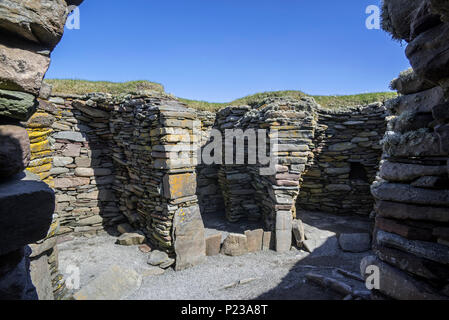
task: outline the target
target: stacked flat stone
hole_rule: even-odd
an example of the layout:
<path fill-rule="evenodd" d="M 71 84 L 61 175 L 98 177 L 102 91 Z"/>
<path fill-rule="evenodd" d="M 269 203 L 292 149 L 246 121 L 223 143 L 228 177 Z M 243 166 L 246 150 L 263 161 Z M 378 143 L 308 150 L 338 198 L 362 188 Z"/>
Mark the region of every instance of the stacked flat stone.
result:
<path fill-rule="evenodd" d="M 242 219 L 263 220 L 267 231 L 276 231 L 278 243 L 276 247 L 278 251 L 290 250 L 292 230 L 291 223 L 295 214 L 295 204 L 299 191 L 299 184 L 302 174 L 313 155 L 310 151 L 313 146 L 314 131 L 316 126 L 314 113 L 318 105 L 311 98 L 305 98 L 300 101 L 287 99 L 269 99 L 254 107 L 246 106 L 231 106 L 218 111 L 216 126 L 222 131 L 225 146 L 227 129 L 240 129 L 244 132 L 248 129 L 266 129 L 267 152 L 270 148 L 270 140 L 274 130 L 278 130 L 279 136 L 277 141 L 278 149 L 274 155 L 278 160 L 273 174 L 265 176 L 260 174 L 261 164 L 248 164 L 248 153 L 254 154 L 258 152 L 257 147 L 245 144 L 244 153 L 245 164 L 226 164 L 224 158 L 219 170 L 219 181 L 225 203 L 227 220 L 236 222 Z M 234 151 L 236 146 L 236 141 L 234 141 Z"/>
<path fill-rule="evenodd" d="M 41 103 L 46 113 L 42 112 L 39 119 L 53 119 L 49 130 L 51 143 L 47 142 L 49 164 L 48 169 L 56 191 L 56 216 L 59 227 L 54 233 L 59 235 L 67 233 L 95 234 L 128 220 L 134 227 L 145 231 L 148 240 L 153 246 L 174 254 L 185 249 L 181 246 L 177 249 L 175 223 L 179 223 L 180 237 L 185 237 L 184 232 L 194 232 L 188 228 L 183 230 L 183 225 L 197 225 L 198 247 L 204 247 L 204 233 L 201 238 L 202 225 L 196 193 L 195 157 L 199 139 L 193 131 L 197 116 L 195 110 L 187 109 L 168 95 L 152 93 L 122 95 L 114 96 L 99 93 L 82 96 L 55 96 Z M 177 269 L 190 263 L 189 259 L 177 262 Z M 205 252 L 191 254 L 192 259 L 201 259 Z M 190 213 L 188 222 L 184 223 L 186 213 Z M 177 222 L 176 215 L 182 215 L 181 220 Z"/>
<path fill-rule="evenodd" d="M 281 252 L 290 250 L 292 243 L 292 222 L 296 215 L 295 207 L 304 171 L 313 158 L 313 138 L 315 134 L 316 122 L 316 110 L 318 106 L 312 98 L 302 98 L 301 100 L 281 99 L 269 99 L 260 104 L 257 109 L 257 121 L 252 120 L 249 126 L 261 129 L 267 129 L 271 137 L 276 130 L 278 134 L 277 151 L 273 153 L 278 159 L 274 175 L 260 175 L 260 165 L 252 167 L 251 171 L 255 179 L 255 186 L 257 191 L 256 198 L 260 206 L 267 231 L 275 231 L 276 250 Z"/>
<path fill-rule="evenodd" d="M 201 162 L 196 166 L 197 182 L 197 194 L 202 215 L 213 214 L 217 213 L 220 214 L 225 214 L 225 206 L 222 192 L 218 180 L 218 174 L 219 166 L 218 164 L 212 165 L 207 165 Z M 204 111 L 198 111 L 197 114 L 198 120 L 201 121 L 201 131 L 200 144 L 199 148 L 201 153 L 206 145 L 211 142 L 211 130 L 215 128 L 216 122 L 216 113 Z"/>
<path fill-rule="evenodd" d="M 49 90 L 41 90 L 43 78 L 49 66 L 51 52 L 62 36 L 68 12 L 67 7 L 73 1 L 60 1 L 40 0 L 24 2 L 16 0 L 5 0 L 0 3 L 0 32 L 2 36 L 0 42 L 0 114 L 0 299 L 35 299 L 39 298 L 31 282 L 29 269 L 31 252 L 26 245 L 42 239 L 47 235 L 49 227 L 53 220 L 54 204 L 54 193 L 41 179 L 51 184 L 49 171 L 51 167 L 49 139 L 52 116 L 40 113 L 33 115 L 37 108 L 39 95 L 46 98 Z M 51 287 L 51 282 L 43 282 L 38 289 Z M 29 166 L 28 172 L 23 171 Z"/>
<path fill-rule="evenodd" d="M 50 186 L 54 188 L 54 182 L 50 172 L 52 167 L 52 153 L 50 141 L 50 137 L 53 132 L 52 126 L 54 122 L 54 113 L 56 108 L 54 108 L 47 102 L 43 100 L 39 100 L 39 105 L 37 111 L 27 122 L 22 124 L 27 128 L 30 141 L 31 160 L 27 168 L 27 170 L 39 176 L 41 180 L 42 180 Z"/>
<path fill-rule="evenodd" d="M 231 222 L 237 222 L 244 218 L 253 221 L 257 221 L 261 219 L 261 214 L 255 198 L 256 191 L 252 183 L 252 178 L 247 160 L 248 152 L 248 146 L 245 142 L 244 151 L 245 164 L 240 165 L 226 164 L 225 159 L 226 155 L 224 151 L 226 144 L 226 130 L 231 129 L 235 129 L 246 130 L 241 121 L 243 117 L 251 108 L 250 106 L 232 106 L 220 110 L 217 115 L 217 125 L 222 134 L 223 157 L 222 164 L 219 168 L 218 177 L 219 184 L 222 191 L 226 210 L 226 218 Z M 236 152 L 236 140 L 233 141 L 234 151 L 234 155 Z"/>
<path fill-rule="evenodd" d="M 196 192 L 195 158 L 199 136 L 194 135 L 194 129 L 196 114 L 194 110 L 188 109 L 178 102 L 166 97 L 151 96 L 144 99 L 133 99 L 115 108 L 111 121 L 111 130 L 114 140 L 113 157 L 117 170 L 115 189 L 120 200 L 120 209 L 133 225 L 144 231 L 149 242 L 156 248 L 177 256 L 176 269 L 180 270 L 198 263 L 205 257 L 205 248 L 204 227 L 201 219 Z"/>
<path fill-rule="evenodd" d="M 318 113 L 318 124 L 314 140 L 315 146 L 313 152 L 315 157 L 311 166 L 304 175 L 300 193 L 297 202 L 300 209 L 330 212 L 341 214 L 355 213 L 361 215 L 368 215 L 372 212 L 374 201 L 370 193 L 370 185 L 374 182 L 382 152 L 380 142 L 386 129 L 386 110 L 382 103 L 376 103 L 371 105 L 337 109 L 333 110 L 319 108 Z"/>
<path fill-rule="evenodd" d="M 50 234 L 47 238 L 36 243 L 30 245 L 31 251 L 30 260 L 31 258 L 31 279 L 36 288 L 40 300 L 60 300 L 64 299 L 67 293 L 67 290 L 63 276 L 59 273 L 57 238 Z"/>
<path fill-rule="evenodd" d="M 449 299 L 449 126 L 449 104 L 447 99 L 449 91 L 447 80 L 449 76 L 447 51 L 449 46 L 449 25 L 438 13 L 441 8 L 449 9 L 447 2 L 414 1 L 384 13 L 392 21 L 397 21 L 387 30 L 409 42 L 406 52 L 413 69 L 401 73 L 400 77 L 392 82 L 392 86 L 402 95 L 388 103 L 389 117 L 388 130 L 383 141 L 384 154 L 377 180 L 372 186 L 372 193 L 376 199 L 375 207 L 377 215 L 374 235 L 376 256 L 367 257 L 362 261 L 361 270 L 364 276 L 368 266 L 376 265 L 380 270 L 380 288 L 375 293 L 375 297 L 401 299 Z M 412 12 L 408 23 L 397 20 L 405 11 Z M 438 2 L 442 7 L 431 7 Z M 404 32 L 399 32 L 399 26 Z"/>
<path fill-rule="evenodd" d="M 52 134 L 53 166 L 51 172 L 53 178 L 57 204 L 56 212 L 59 216 L 61 225 L 58 234 L 73 232 L 80 234 L 95 234 L 102 231 L 105 227 L 112 226 L 124 221 L 115 203 L 115 194 L 111 187 L 114 180 L 114 170 L 109 147 L 110 141 L 112 136 L 109 129 L 110 106 L 111 96 L 98 94 L 81 97 L 54 97 L 49 100 L 57 110 Z"/>
<path fill-rule="evenodd" d="M 237 222 L 242 219 L 263 220 L 266 230 L 277 231 L 280 251 L 290 249 L 292 219 L 296 217 L 296 202 L 301 209 L 367 215 L 372 211 L 373 201 L 369 187 L 375 177 L 382 151 L 379 142 L 386 126 L 384 105 L 380 103 L 370 105 L 333 110 L 323 109 L 312 98 L 303 98 L 301 101 L 283 98 L 265 100 L 254 106 L 230 106 L 220 110 L 217 114 L 213 128 L 219 129 L 223 137 L 223 146 L 226 146 L 226 129 L 240 129 L 243 133 L 248 129 L 262 129 L 278 131 L 278 149 L 276 154 L 278 161 L 275 175 L 260 176 L 261 165 L 248 164 L 248 153 L 256 154 L 258 149 L 244 144 L 245 164 L 225 164 L 225 154 L 223 154 L 222 164 L 218 166 L 218 182 L 224 199 L 227 220 Z M 212 177 L 203 180 L 213 195 L 215 185 L 214 174 L 217 165 L 210 166 L 201 165 L 199 172 L 208 172 Z M 202 131 L 203 140 L 210 142 L 209 127 Z M 199 191 L 200 198 L 209 199 Z M 205 201 L 203 207 L 207 207 L 209 202 Z M 212 119 L 203 115 L 201 118 Z M 232 145 L 236 148 L 236 140 Z"/>

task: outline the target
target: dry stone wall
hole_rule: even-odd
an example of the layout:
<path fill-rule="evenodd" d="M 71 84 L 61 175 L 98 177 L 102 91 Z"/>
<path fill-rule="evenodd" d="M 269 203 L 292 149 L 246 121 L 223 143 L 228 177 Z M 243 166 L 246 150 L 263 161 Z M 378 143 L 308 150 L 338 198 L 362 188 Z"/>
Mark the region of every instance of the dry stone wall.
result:
<path fill-rule="evenodd" d="M 220 164 L 208 165 L 199 162 L 196 168 L 197 180 L 197 193 L 202 216 L 203 215 L 214 214 L 225 214 L 225 205 L 222 192 L 219 183 L 218 175 L 220 166 L 218 165 Z M 202 111 L 197 112 L 198 119 L 201 123 L 201 127 L 199 141 L 200 145 L 199 152 L 203 152 L 205 147 L 211 142 L 213 142 L 213 138 L 211 138 L 211 130 L 216 128 L 216 120 L 217 114 L 212 112 Z"/>
<path fill-rule="evenodd" d="M 261 220 L 261 212 L 256 200 L 256 189 L 252 183 L 253 179 L 249 170 L 250 166 L 247 161 L 248 157 L 248 150 L 249 146 L 246 144 L 237 151 L 238 146 L 235 139 L 231 143 L 233 147 L 233 155 L 234 160 L 230 163 L 226 165 L 226 155 L 222 147 L 222 159 L 218 174 L 219 184 L 223 195 L 227 221 L 236 222 L 244 218 L 253 221 Z M 251 108 L 248 106 L 238 106 L 222 109 L 217 116 L 217 125 L 223 139 L 221 144 L 226 148 L 227 136 L 226 129 L 242 130 L 240 135 L 246 130 L 245 125 L 241 122 L 244 116 Z M 245 164 L 240 165 L 236 164 L 236 152 L 243 153 Z M 237 135 L 237 140 L 241 137 Z"/>
<path fill-rule="evenodd" d="M 50 99 L 50 103 L 55 107 L 56 111 L 54 115 L 55 121 L 52 126 L 51 145 L 53 156 L 53 165 L 50 173 L 54 180 L 54 186 L 56 193 L 56 213 L 59 217 L 61 225 L 58 235 L 70 232 L 94 234 L 112 225 L 124 221 L 116 204 L 116 200 L 112 185 L 114 178 L 114 168 L 110 152 L 110 141 L 112 136 L 109 129 L 110 105 L 106 103 L 107 97 L 99 95 L 95 95 L 91 97 L 68 98 L 64 99 L 57 97 Z"/>
<path fill-rule="evenodd" d="M 114 138 L 113 160 L 118 164 L 114 188 L 120 198 L 120 209 L 133 225 L 144 231 L 151 243 L 177 257 L 176 266 L 178 270 L 200 263 L 205 256 L 204 228 L 199 209 L 196 193 L 195 154 L 198 143 L 193 133 L 196 116 L 194 111 L 173 100 L 150 97 L 146 99 L 134 99 L 122 105 L 113 112 L 111 123 L 111 132 Z"/>
<path fill-rule="evenodd" d="M 361 271 L 364 276 L 368 267 L 377 266 L 380 271 L 380 286 L 373 296 L 379 298 L 408 299 L 449 299 L 449 161 L 449 112 L 447 80 L 449 76 L 448 68 L 449 58 L 447 51 L 449 44 L 448 24 L 445 20 L 448 6 L 446 1 L 415 1 L 404 2 L 402 6 L 384 12 L 384 20 L 394 22 L 385 29 L 395 36 L 408 42 L 406 53 L 413 68 L 404 72 L 391 85 L 402 95 L 388 103 L 389 119 L 388 130 L 383 140 L 384 155 L 378 176 L 372 187 L 372 193 L 376 200 L 376 223 L 374 235 L 374 247 L 376 255 L 365 258 L 362 262 Z M 408 11 L 410 20 L 404 21 L 398 18 Z M 395 1 L 384 1 L 387 7 Z"/>
<path fill-rule="evenodd" d="M 223 147 L 227 145 L 226 135 L 235 134 L 237 138 L 250 135 L 249 129 L 266 129 L 271 136 L 277 130 L 277 164 L 273 175 L 260 175 L 261 165 L 248 164 L 248 154 L 257 154 L 258 149 L 245 144 L 244 151 L 245 164 L 226 164 L 224 153 L 221 163 L 218 167 L 218 184 L 223 195 L 226 218 L 233 223 L 245 219 L 264 222 L 265 230 L 276 234 L 276 248 L 280 251 L 290 250 L 292 223 L 296 216 L 296 204 L 302 209 L 369 215 L 373 208 L 373 199 L 370 193 L 370 184 L 374 181 L 381 155 L 380 141 L 386 126 L 386 109 L 381 103 L 364 106 L 335 110 L 322 109 L 313 99 L 305 98 L 301 100 L 277 99 L 269 99 L 256 106 L 233 106 L 222 109 L 217 114 L 213 128 L 221 130 Z M 217 199 L 215 174 L 217 166 L 203 166 L 199 172 L 208 172 L 210 176 L 207 181 L 215 186 L 208 189 L 212 195 L 198 193 L 201 199 Z M 231 144 L 235 148 L 243 142 L 235 139 Z M 209 141 L 213 140 L 205 130 L 204 134 Z M 237 133 L 229 129 L 242 130 Z"/>
<path fill-rule="evenodd" d="M 203 229 L 196 193 L 195 153 L 198 143 L 193 133 L 197 114 L 168 96 L 152 92 L 148 94 L 138 94 L 116 97 L 106 94 L 91 94 L 84 96 L 56 96 L 46 100 L 40 100 L 39 111 L 31 121 L 27 123 L 29 132 L 39 136 L 35 155 L 38 160 L 35 166 L 30 166 L 28 170 L 43 176 L 56 190 L 55 232 L 58 236 L 67 233 L 80 234 L 96 234 L 105 230 L 113 232 L 118 225 L 127 222 L 145 234 L 148 241 L 152 246 L 179 257 L 175 268 L 181 269 L 201 262 L 205 245 Z M 176 238 L 185 240 L 176 242 Z"/>
<path fill-rule="evenodd" d="M 300 209 L 330 212 L 341 214 L 353 213 L 360 215 L 369 215 L 373 209 L 374 200 L 370 193 L 370 186 L 375 178 L 381 156 L 381 147 L 380 142 L 386 129 L 386 109 L 380 102 L 367 106 L 333 110 L 319 109 L 318 114 L 318 124 L 314 140 L 313 160 L 304 175 L 300 193 L 298 198 L 297 205 Z"/>
<path fill-rule="evenodd" d="M 376 130 L 382 131 L 384 107 L 378 104 L 344 111 L 330 111 L 320 108 L 310 97 L 301 100 L 281 99 L 269 99 L 256 106 L 231 106 L 214 113 L 190 110 L 168 96 L 152 92 L 118 97 L 100 93 L 83 96 L 55 96 L 48 99 L 40 99 L 38 111 L 26 124 L 33 143 L 33 162 L 28 169 L 47 181 L 56 190 L 55 233 L 96 234 L 105 230 L 113 232 L 118 225 L 127 222 L 135 229 L 144 232 L 149 243 L 154 247 L 176 256 L 176 214 L 185 214 L 182 208 L 196 208 L 192 214 L 192 225 L 197 224 L 201 234 L 203 216 L 223 212 L 229 221 L 236 222 L 245 219 L 264 222 L 266 232 L 277 232 L 278 250 L 288 250 L 291 245 L 292 220 L 296 217 L 296 202 L 305 208 L 333 211 L 337 208 L 342 211 L 362 214 L 369 213 L 372 201 L 368 191 L 368 181 L 349 181 L 351 160 L 362 166 L 368 177 L 374 176 L 380 152 Z M 227 130 L 232 129 L 237 138 L 253 129 L 256 136 L 259 128 L 266 130 L 266 151 L 270 150 L 270 140 L 277 131 L 276 165 L 272 174 L 261 175 L 260 170 L 269 164 L 226 164 L 226 155 L 223 151 L 221 162 L 208 165 L 196 162 L 196 147 L 202 155 L 215 138 L 211 136 L 212 129 L 218 129 L 223 148 L 226 144 Z M 244 159 L 258 152 L 257 148 L 243 143 Z M 317 195 L 313 185 L 321 184 L 327 195 Z M 337 201 L 327 208 L 325 203 L 333 195 Z M 357 190 L 351 198 L 343 187 Z M 197 241 L 198 250 L 202 250 L 202 240 Z M 314 177 L 318 167 L 322 172 L 319 177 Z M 238 143 L 235 139 L 231 141 L 235 150 Z M 328 189 L 334 186 L 333 193 Z"/>
<path fill-rule="evenodd" d="M 223 251 L 232 250 L 234 243 L 246 243 L 245 250 L 250 251 L 249 247 L 269 247 L 270 231 L 275 231 L 276 250 L 289 251 L 292 241 L 292 227 L 297 199 L 307 170 L 331 157 L 336 169 L 345 167 L 325 149 L 318 161 L 314 162 L 315 152 L 320 151 L 321 143 L 329 132 L 320 121 L 339 122 L 340 116 L 326 114 L 310 97 L 301 100 L 277 99 L 265 101 L 259 105 L 224 108 L 217 115 L 194 112 L 165 94 L 133 94 L 117 97 L 105 94 L 51 97 L 48 88 L 41 83 L 50 62 L 50 53 L 62 36 L 68 6 L 82 1 L 32 1 L 32 9 L 19 1 L 8 0 L 0 4 L 0 111 L 0 256 L 0 296 L 8 298 L 49 299 L 62 297 L 64 288 L 57 271 L 57 253 L 55 236 L 68 233 L 96 233 L 125 221 L 144 234 L 150 244 L 176 258 L 176 269 L 180 270 L 202 262 L 206 251 L 202 215 L 223 209 L 230 221 L 263 219 L 267 232 L 259 230 L 229 240 Z M 260 165 L 196 165 L 196 149 L 210 140 L 209 132 L 214 127 L 224 132 L 228 129 L 270 129 L 267 142 L 277 130 L 279 147 L 275 154 L 279 161 L 272 175 L 260 175 Z M 376 152 L 370 149 L 377 137 L 358 136 L 353 133 L 328 140 L 336 143 L 351 143 L 369 150 L 363 165 L 369 168 Z M 438 70 L 416 66 L 417 75 L 433 83 L 441 75 Z M 321 184 L 342 185 L 346 178 L 345 174 L 333 177 L 328 169 Z M 377 120 L 377 110 L 372 110 L 376 115 L 362 116 L 365 125 Z M 362 209 L 347 200 L 340 207 Z M 445 135 L 444 126 L 435 131 L 439 138 Z M 420 48 L 419 43 L 407 53 L 412 56 Z M 307 203 L 313 203 L 314 196 L 307 195 Z M 245 156 L 255 151 L 247 146 Z M 37 293 L 31 282 L 37 284 Z M 26 245 L 32 243 L 30 250 Z"/>

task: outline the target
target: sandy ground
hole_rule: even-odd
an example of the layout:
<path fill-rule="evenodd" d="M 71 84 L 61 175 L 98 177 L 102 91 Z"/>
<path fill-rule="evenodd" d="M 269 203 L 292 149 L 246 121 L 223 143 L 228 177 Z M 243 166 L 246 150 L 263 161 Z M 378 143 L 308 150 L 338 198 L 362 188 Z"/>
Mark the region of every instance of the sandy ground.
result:
<path fill-rule="evenodd" d="M 264 299 L 268 300 L 281 299 L 315 300 L 320 299 L 342 299 L 342 296 L 334 292 L 320 287 L 306 280 L 305 276 L 309 271 L 342 280 L 357 289 L 364 289 L 363 283 L 345 277 L 334 271 L 338 267 L 358 274 L 361 259 L 370 252 L 355 254 L 341 251 L 336 237 L 330 237 L 326 243 L 312 254 L 296 249 L 286 253 L 279 253 L 272 251 L 253 253 L 238 257 L 219 256 L 208 257 L 204 264 L 179 272 L 169 269 L 164 274 L 156 276 L 144 276 L 141 286 L 123 299 L 136 300 L 215 300 Z M 130 247 L 115 245 L 115 236 L 104 235 L 91 238 L 76 238 L 59 244 L 60 271 L 64 274 L 69 266 L 77 266 L 80 271 L 81 288 L 114 265 L 130 268 L 143 275 L 150 267 L 146 262 L 149 254 L 141 253 L 136 245 Z M 351 216 L 346 222 L 340 217 L 334 217 L 342 223 L 336 223 L 332 217 L 310 214 L 304 219 L 329 230 L 335 228 L 345 232 L 354 232 L 365 231 L 369 226 L 364 219 L 359 221 Z M 208 233 L 214 232 L 209 228 Z"/>

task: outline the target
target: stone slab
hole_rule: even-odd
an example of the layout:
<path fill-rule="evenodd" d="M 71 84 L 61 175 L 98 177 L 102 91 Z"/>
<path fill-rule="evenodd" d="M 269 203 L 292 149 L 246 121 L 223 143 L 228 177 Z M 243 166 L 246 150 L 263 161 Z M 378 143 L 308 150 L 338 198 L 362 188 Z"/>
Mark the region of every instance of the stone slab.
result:
<path fill-rule="evenodd" d="M 29 118 L 35 111 L 38 105 L 37 101 L 33 95 L 21 92 L 5 90 L 0 90 L 0 116 L 2 116 L 22 121 L 27 121 Z"/>
<path fill-rule="evenodd" d="M 3 41 L 0 44 L 0 88 L 10 90 L 27 92 L 36 96 L 39 94 L 43 78 L 50 64 L 50 58 L 48 54 L 46 55 L 38 53 L 42 48 L 19 41 Z"/>
<path fill-rule="evenodd" d="M 433 262 L 399 250 L 382 246 L 378 246 L 375 250 L 376 255 L 383 261 L 388 263 L 400 269 L 421 277 L 434 281 L 445 281 L 449 276 L 449 269 L 444 265 Z"/>
<path fill-rule="evenodd" d="M 444 222 L 449 222 L 449 211 L 447 207 L 428 206 L 420 205 L 416 205 L 396 202 L 388 201 L 376 201 L 375 208 L 376 211 L 379 216 L 384 217 L 405 220 L 407 219 L 420 221 L 421 220 L 427 221 Z"/>
<path fill-rule="evenodd" d="M 89 283 L 83 288 L 74 294 L 74 300 L 121 300 L 125 299 L 139 288 L 142 282 L 142 276 L 138 274 L 135 270 L 114 265 L 110 267 L 107 271 L 101 274 L 95 279 Z"/>
<path fill-rule="evenodd" d="M 415 188 L 407 184 L 403 184 L 382 182 L 375 182 L 371 188 L 372 193 L 375 198 L 380 200 L 400 202 L 414 204 L 441 206 L 445 206 L 449 208 L 449 190 L 434 190 L 419 188 Z"/>
<path fill-rule="evenodd" d="M 398 235 L 379 230 L 376 236 L 377 244 L 382 245 L 393 248 L 416 255 L 416 256 L 440 263 L 442 264 L 449 265 L 449 251 L 446 246 L 441 244 L 429 242 L 414 240 L 409 240 Z"/>
<path fill-rule="evenodd" d="M 55 207 L 55 196 L 53 190 L 36 176 L 27 172 L 0 184 L 0 255 L 45 238 L 52 222 L 52 217 Z"/>
<path fill-rule="evenodd" d="M 54 296 L 53 291 L 51 275 L 49 267 L 48 255 L 43 255 L 38 258 L 31 261 L 30 266 L 30 271 L 31 277 L 33 284 L 36 288 L 39 300 L 44 301 L 50 301 L 54 300 Z"/>
<path fill-rule="evenodd" d="M 381 166 L 379 176 L 382 178 L 391 182 L 408 182 L 424 176 L 437 176 L 447 174 L 447 166 L 428 166 L 412 164 L 396 163 L 388 161 L 384 161 Z"/>
<path fill-rule="evenodd" d="M 222 239 L 222 235 L 221 233 L 219 234 L 213 235 L 206 238 L 206 255 L 209 256 L 215 256 L 219 254 L 220 254 L 221 244 Z"/>
<path fill-rule="evenodd" d="M 224 240 L 221 251 L 224 254 L 230 256 L 240 256 L 245 254 L 248 253 L 247 242 L 247 238 L 245 235 L 239 234 L 229 234 L 227 238 Z"/>
<path fill-rule="evenodd" d="M 262 245 L 264 232 L 263 229 L 256 229 L 258 230 L 246 231 L 245 230 L 245 235 L 247 238 L 247 244 L 248 252 L 250 253 L 257 252 L 262 250 Z"/>
<path fill-rule="evenodd" d="M 186 208 L 179 208 L 175 214 L 173 224 L 173 229 L 174 247 L 176 255 L 176 264 L 175 269 L 178 271 L 192 267 L 205 262 L 206 252 L 205 231 L 204 226 L 198 205 L 194 205 Z"/>
<path fill-rule="evenodd" d="M 294 221 L 293 219 L 292 229 L 294 237 L 297 247 L 302 247 L 302 245 L 305 240 L 305 234 L 304 225 L 301 220 L 297 219 L 295 219 Z"/>
<path fill-rule="evenodd" d="M 4 179 L 19 173 L 24 170 L 29 165 L 31 157 L 30 142 L 27 130 L 19 126 L 7 125 L 0 125 L 0 179 Z"/>
<path fill-rule="evenodd" d="M 383 262 L 375 256 L 368 256 L 361 261 L 361 273 L 363 277 L 367 277 L 367 273 L 368 267 L 373 266 L 378 268 L 380 277 L 379 278 L 380 282 L 379 291 L 384 294 L 395 299 L 402 300 L 429 300 L 442 299 L 443 297 L 434 292 L 429 286 L 422 282 L 418 281 L 407 274 Z"/>
<path fill-rule="evenodd" d="M 276 252 L 286 252 L 291 249 L 292 241 L 292 223 L 293 219 L 291 211 L 278 211 L 276 214 L 276 233 L 275 237 L 276 241 Z"/>
<path fill-rule="evenodd" d="M 164 194 L 167 199 L 172 199 L 172 200 L 184 197 L 196 195 L 197 182 L 196 179 L 196 174 L 190 173 L 184 174 L 168 174 L 164 176 Z"/>
<path fill-rule="evenodd" d="M 70 131 L 62 131 L 54 134 L 53 137 L 55 139 L 67 140 L 77 142 L 86 142 L 87 140 L 84 134 L 80 132 Z"/>

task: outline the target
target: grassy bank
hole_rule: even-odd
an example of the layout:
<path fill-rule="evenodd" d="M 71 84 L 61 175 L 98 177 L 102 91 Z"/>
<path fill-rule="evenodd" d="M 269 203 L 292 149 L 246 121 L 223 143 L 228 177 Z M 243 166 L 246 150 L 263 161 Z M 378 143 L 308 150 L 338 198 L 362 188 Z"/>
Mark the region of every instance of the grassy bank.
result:
<path fill-rule="evenodd" d="M 273 92 L 269 92 L 259 93 L 238 99 L 228 103 L 211 103 L 203 101 L 199 101 L 183 99 L 179 99 L 190 107 L 200 110 L 215 111 L 228 105 L 254 105 L 260 102 L 261 100 L 272 97 L 289 97 L 295 99 L 307 96 L 313 97 L 323 108 L 337 108 L 364 105 L 376 102 L 383 102 L 397 96 L 396 92 L 365 93 L 365 94 L 348 95 L 318 96 L 308 95 L 300 91 L 275 91 Z"/>
<path fill-rule="evenodd" d="M 53 86 L 53 94 L 77 94 L 82 95 L 88 93 L 101 92 L 105 92 L 113 94 L 123 94 L 145 90 L 163 92 L 165 88 L 160 84 L 148 81 L 135 81 L 118 83 L 103 81 L 93 81 L 61 79 L 47 79 L 44 81 Z M 203 101 L 177 98 L 190 107 L 198 110 L 215 111 L 229 105 L 254 105 L 267 98 L 274 97 L 289 97 L 294 99 L 298 99 L 308 95 L 301 91 L 289 90 L 287 91 L 278 91 L 258 93 L 234 100 L 228 103 L 215 103 Z M 381 92 L 379 93 L 368 93 L 352 95 L 317 96 L 309 95 L 314 98 L 322 107 L 329 108 L 337 108 L 350 106 L 363 105 L 375 102 L 382 102 L 397 96 L 396 92 Z"/>
<path fill-rule="evenodd" d="M 134 81 L 119 83 L 104 81 L 89 81 L 83 80 L 61 79 L 45 79 L 45 82 L 53 86 L 52 94 L 70 94 L 81 95 L 89 93 L 101 92 L 113 94 L 124 94 L 144 90 L 148 90 L 161 92 L 164 91 L 164 87 L 160 84 L 147 81 Z"/>

